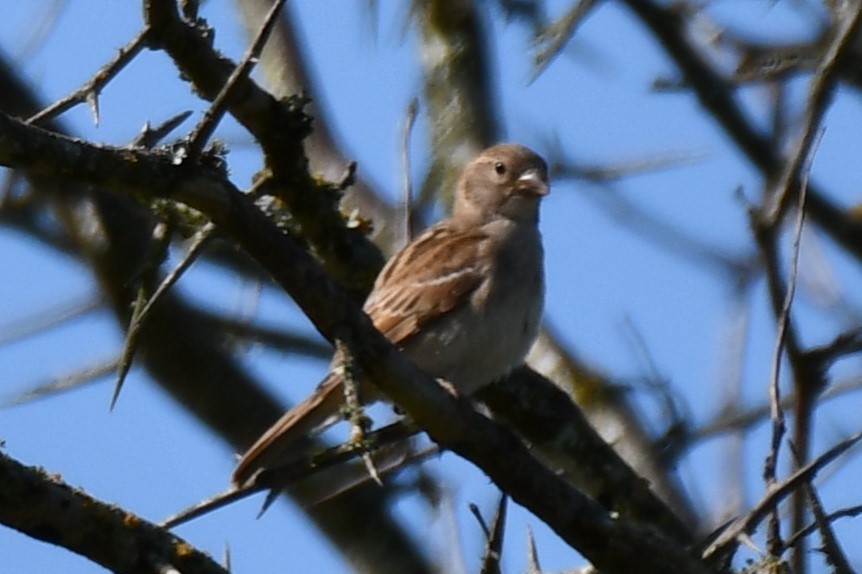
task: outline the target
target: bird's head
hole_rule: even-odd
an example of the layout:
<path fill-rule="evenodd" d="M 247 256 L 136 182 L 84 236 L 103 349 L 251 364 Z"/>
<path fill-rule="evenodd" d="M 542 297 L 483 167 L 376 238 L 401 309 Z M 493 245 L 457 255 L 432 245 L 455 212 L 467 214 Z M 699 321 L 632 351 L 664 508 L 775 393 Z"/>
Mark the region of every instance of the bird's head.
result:
<path fill-rule="evenodd" d="M 548 168 L 543 158 L 528 148 L 515 144 L 499 144 L 487 149 L 468 164 L 460 178 L 453 208 L 453 216 L 463 220 L 484 223 L 501 217 L 517 221 L 537 221 L 540 200 L 549 193 Z"/>

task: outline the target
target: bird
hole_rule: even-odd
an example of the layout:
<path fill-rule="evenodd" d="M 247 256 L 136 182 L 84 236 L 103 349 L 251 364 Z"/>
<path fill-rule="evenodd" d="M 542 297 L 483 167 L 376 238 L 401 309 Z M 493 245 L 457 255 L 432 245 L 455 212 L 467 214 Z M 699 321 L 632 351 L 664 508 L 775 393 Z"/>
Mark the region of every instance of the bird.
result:
<path fill-rule="evenodd" d="M 428 374 L 451 385 L 459 393 L 468 396 L 522 364 L 537 335 L 544 304 L 544 258 L 539 223 L 540 202 L 550 192 L 547 162 L 533 150 L 519 144 L 501 143 L 484 150 L 465 167 L 457 183 L 451 215 L 425 230 L 395 254 L 381 270 L 363 307 L 377 329 Z M 240 488 L 262 469 L 270 469 L 293 462 L 302 454 L 296 451 L 303 438 L 337 417 L 344 402 L 343 383 L 336 356 L 327 375 L 309 397 L 289 410 L 244 453 L 232 474 L 232 482 Z M 360 383 L 360 400 L 364 405 L 384 398 L 367 380 Z"/>

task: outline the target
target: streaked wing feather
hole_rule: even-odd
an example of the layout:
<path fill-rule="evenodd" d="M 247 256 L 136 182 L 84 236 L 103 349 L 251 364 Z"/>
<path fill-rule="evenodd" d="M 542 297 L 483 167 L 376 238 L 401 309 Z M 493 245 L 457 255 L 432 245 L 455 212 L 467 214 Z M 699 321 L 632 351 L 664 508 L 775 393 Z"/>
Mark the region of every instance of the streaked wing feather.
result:
<path fill-rule="evenodd" d="M 429 229 L 391 260 L 382 271 L 364 308 L 378 329 L 393 343 L 402 344 L 424 325 L 448 311 L 467 302 L 471 293 L 480 285 L 484 274 L 480 264 L 480 252 L 487 235 L 479 229 L 458 230 L 444 224 L 439 224 Z"/>

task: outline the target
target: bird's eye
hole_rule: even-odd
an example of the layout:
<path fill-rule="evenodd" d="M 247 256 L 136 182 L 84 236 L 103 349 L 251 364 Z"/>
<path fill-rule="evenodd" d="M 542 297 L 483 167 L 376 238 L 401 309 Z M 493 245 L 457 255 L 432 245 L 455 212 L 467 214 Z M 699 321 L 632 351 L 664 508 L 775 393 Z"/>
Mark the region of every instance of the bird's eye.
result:
<path fill-rule="evenodd" d="M 495 172 L 500 175 L 502 175 L 506 173 L 506 166 L 501 162 L 496 162 L 494 166 Z"/>

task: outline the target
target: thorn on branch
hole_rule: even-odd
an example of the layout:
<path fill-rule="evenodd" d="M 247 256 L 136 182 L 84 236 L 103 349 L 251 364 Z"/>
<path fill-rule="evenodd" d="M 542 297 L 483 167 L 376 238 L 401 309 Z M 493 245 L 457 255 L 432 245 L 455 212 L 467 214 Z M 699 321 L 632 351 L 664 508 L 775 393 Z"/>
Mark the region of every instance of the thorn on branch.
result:
<path fill-rule="evenodd" d="M 148 149 L 152 148 L 156 145 L 189 117 L 193 114 L 191 110 L 187 110 L 167 119 L 152 129 L 148 121 L 143 127 L 140 134 L 131 142 L 132 146 Z"/>
<path fill-rule="evenodd" d="M 357 162 L 352 160 L 345 166 L 344 171 L 335 185 L 339 191 L 343 191 L 355 184 L 355 177 L 357 169 Z"/>
<path fill-rule="evenodd" d="M 138 337 L 142 323 L 140 319 L 145 310 L 149 310 L 148 300 L 155 284 L 161 264 L 166 260 L 171 239 L 173 235 L 174 225 L 169 221 L 163 220 L 156 224 L 152 233 L 152 242 L 140 274 L 140 284 L 133 306 L 129 327 L 127 331 L 118 367 L 117 374 L 110 402 L 109 410 L 113 410 L 131 366 L 133 358 L 137 348 Z"/>

